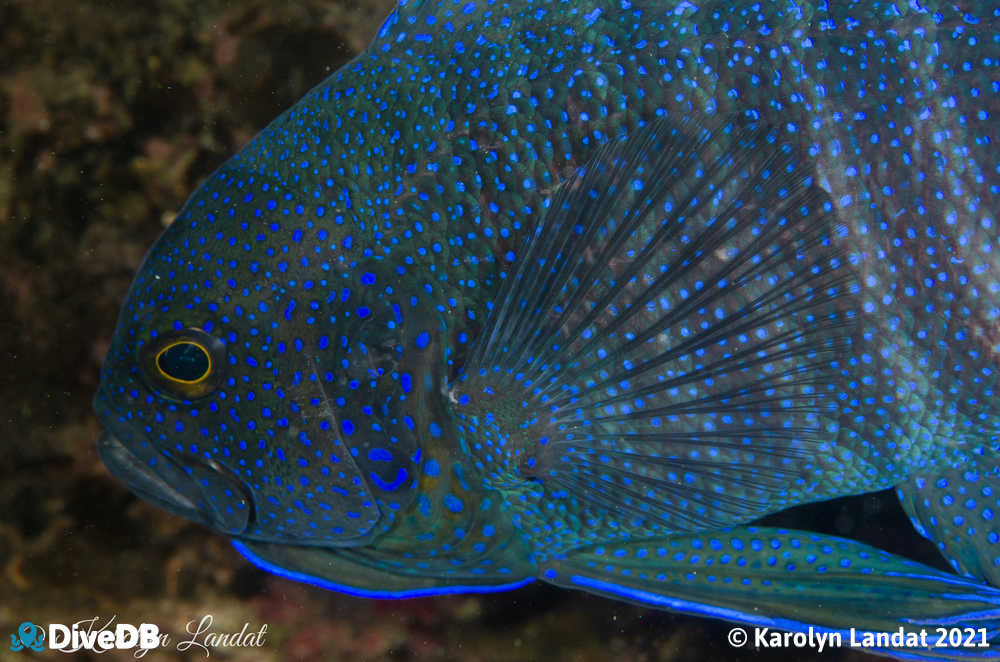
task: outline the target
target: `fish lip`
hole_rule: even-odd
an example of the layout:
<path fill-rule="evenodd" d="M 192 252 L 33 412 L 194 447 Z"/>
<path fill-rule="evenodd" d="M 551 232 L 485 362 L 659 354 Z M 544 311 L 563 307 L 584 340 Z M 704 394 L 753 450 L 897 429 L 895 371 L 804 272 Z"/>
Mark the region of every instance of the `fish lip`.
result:
<path fill-rule="evenodd" d="M 200 497 L 194 484 L 189 481 L 182 481 L 175 485 L 168 481 L 139 458 L 112 430 L 108 427 L 98 440 L 97 445 L 98 453 L 108 470 L 138 496 L 166 511 L 212 528 L 213 523 L 197 504 Z M 190 488 L 191 494 L 185 493 L 184 487 Z"/>

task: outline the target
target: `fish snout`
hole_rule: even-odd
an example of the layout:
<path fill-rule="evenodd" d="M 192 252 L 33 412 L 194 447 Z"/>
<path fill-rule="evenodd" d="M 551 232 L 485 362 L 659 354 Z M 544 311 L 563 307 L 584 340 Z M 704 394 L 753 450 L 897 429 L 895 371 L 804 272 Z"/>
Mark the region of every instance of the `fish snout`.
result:
<path fill-rule="evenodd" d="M 253 501 L 246 486 L 228 469 L 214 460 L 190 453 L 179 452 L 169 456 L 157 450 L 148 442 L 143 443 L 141 433 L 130 425 L 122 423 L 111 425 L 106 425 L 107 431 L 98 439 L 98 451 L 102 460 L 114 476 L 123 482 L 133 493 L 167 511 L 229 535 L 239 535 L 246 530 L 253 517 Z"/>

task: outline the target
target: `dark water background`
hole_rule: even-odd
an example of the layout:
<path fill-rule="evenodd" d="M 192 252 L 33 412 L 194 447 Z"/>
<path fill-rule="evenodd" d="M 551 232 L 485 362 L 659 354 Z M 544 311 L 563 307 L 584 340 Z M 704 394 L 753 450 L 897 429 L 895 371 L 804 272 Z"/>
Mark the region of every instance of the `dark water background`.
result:
<path fill-rule="evenodd" d="M 92 0 L 0 0 L 0 543 L 0 660 L 54 659 L 115 661 L 133 659 L 130 652 L 87 654 L 10 652 L 7 639 L 22 621 L 68 623 L 91 618 L 156 624 L 176 642 L 186 638 L 185 625 L 211 613 L 216 632 L 269 627 L 261 648 L 213 650 L 210 659 L 248 661 L 295 660 L 761 660 L 869 660 L 860 652 L 733 649 L 725 640 L 730 625 L 649 610 L 538 585 L 505 594 L 384 601 L 356 599 L 274 577 L 245 563 L 224 539 L 134 498 L 104 470 L 93 445 L 100 431 L 89 405 L 119 306 L 142 255 L 195 185 L 277 114 L 365 45 L 393 4 L 388 0 L 346 4 L 339 0 L 131 0 L 111 3 Z M 771 518 L 771 522 L 851 536 L 940 566 L 935 551 L 912 531 L 891 494 L 825 503 Z M 144 660 L 202 660 L 205 652 L 167 648 L 149 653 Z"/>

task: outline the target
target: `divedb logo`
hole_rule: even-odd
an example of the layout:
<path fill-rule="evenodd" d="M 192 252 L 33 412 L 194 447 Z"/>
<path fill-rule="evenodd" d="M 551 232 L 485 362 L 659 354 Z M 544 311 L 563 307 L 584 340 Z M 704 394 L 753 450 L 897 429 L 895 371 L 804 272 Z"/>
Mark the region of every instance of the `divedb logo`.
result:
<path fill-rule="evenodd" d="M 150 649 L 162 645 L 158 626 L 150 623 L 143 623 L 138 626 L 126 623 L 116 623 L 117 615 L 103 622 L 96 616 L 90 619 L 84 619 L 69 625 L 57 623 L 49 624 L 47 634 L 44 628 L 31 622 L 23 622 L 11 636 L 10 650 L 15 652 L 27 649 L 39 651 L 46 649 L 70 653 L 85 650 L 101 653 L 114 649 L 134 650 L 135 657 L 142 657 Z"/>

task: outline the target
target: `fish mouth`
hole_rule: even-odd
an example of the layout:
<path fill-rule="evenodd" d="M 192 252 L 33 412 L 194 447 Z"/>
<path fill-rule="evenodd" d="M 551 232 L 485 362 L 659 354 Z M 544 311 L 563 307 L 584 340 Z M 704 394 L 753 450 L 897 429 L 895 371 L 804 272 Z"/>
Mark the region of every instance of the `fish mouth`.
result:
<path fill-rule="evenodd" d="M 118 435 L 108 427 L 97 443 L 99 455 L 112 474 L 121 481 L 135 494 L 164 510 L 229 535 L 237 535 L 245 531 L 253 517 L 253 502 L 244 484 L 229 471 L 214 461 L 189 454 L 176 458 L 169 457 L 153 449 L 149 444 L 135 443 L 140 437 L 133 435 L 129 429 L 118 430 Z"/>

